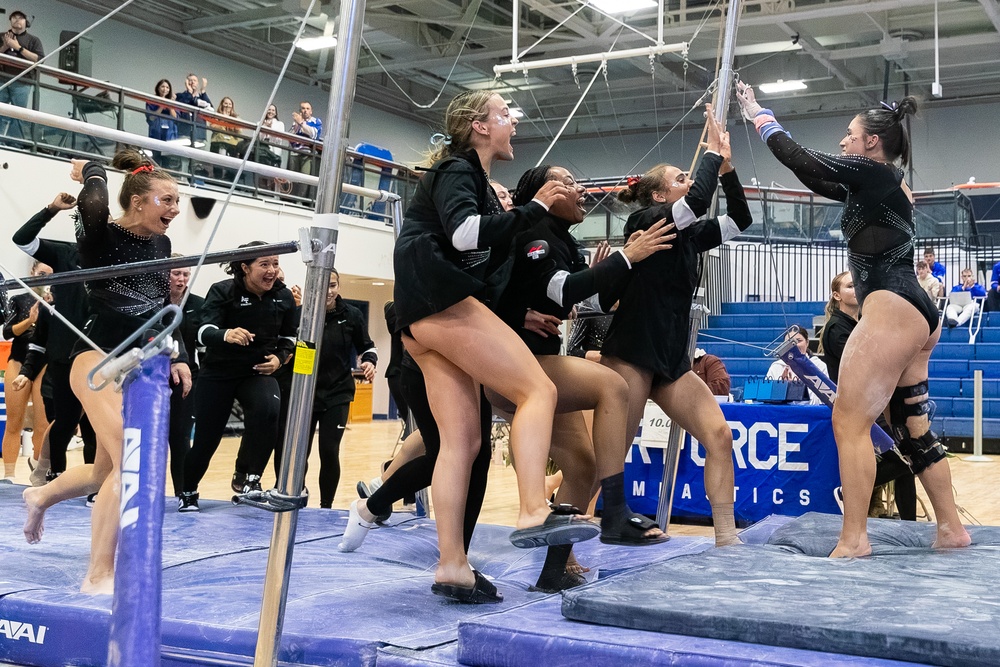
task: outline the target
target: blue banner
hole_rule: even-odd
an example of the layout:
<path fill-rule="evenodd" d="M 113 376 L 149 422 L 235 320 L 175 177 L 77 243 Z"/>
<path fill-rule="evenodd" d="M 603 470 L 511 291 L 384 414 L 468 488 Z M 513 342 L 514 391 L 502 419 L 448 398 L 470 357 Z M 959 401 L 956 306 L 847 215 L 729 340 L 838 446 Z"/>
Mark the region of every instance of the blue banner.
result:
<path fill-rule="evenodd" d="M 838 458 L 830 420 L 831 410 L 824 406 L 742 404 L 734 403 L 720 406 L 734 435 L 735 513 L 738 522 L 754 522 L 773 514 L 796 516 L 809 512 L 841 513 Z M 666 450 L 640 446 L 637 441 L 630 450 L 625 469 L 627 501 L 634 511 L 652 515 L 656 513 Z M 704 485 L 705 450 L 697 442 L 693 448 L 690 436 L 686 436 L 681 449 L 673 500 L 673 517 L 710 517 L 711 512 Z"/>

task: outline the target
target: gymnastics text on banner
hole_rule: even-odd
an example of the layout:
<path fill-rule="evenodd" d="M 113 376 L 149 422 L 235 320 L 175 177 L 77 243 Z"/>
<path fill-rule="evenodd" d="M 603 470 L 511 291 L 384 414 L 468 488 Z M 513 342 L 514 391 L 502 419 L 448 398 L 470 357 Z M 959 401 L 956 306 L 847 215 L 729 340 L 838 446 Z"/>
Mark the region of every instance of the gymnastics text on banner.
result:
<path fill-rule="evenodd" d="M 838 461 L 830 420 L 830 410 L 823 406 L 777 406 L 725 404 L 721 407 L 734 437 L 735 511 L 739 521 L 756 521 L 772 514 L 795 516 L 811 511 L 840 513 Z M 682 444 L 673 501 L 673 515 L 680 517 L 709 517 L 711 513 L 704 485 L 705 450 L 698 442 L 693 449 L 689 435 Z M 626 493 L 630 506 L 636 511 L 648 514 L 655 513 L 663 467 L 663 450 L 633 445 L 626 466 Z"/>

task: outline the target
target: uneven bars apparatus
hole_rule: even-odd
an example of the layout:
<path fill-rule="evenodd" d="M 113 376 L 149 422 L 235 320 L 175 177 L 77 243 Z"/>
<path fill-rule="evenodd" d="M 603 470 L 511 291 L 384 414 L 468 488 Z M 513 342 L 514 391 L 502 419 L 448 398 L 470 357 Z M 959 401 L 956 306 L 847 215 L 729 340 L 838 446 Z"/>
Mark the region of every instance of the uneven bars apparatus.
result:
<path fill-rule="evenodd" d="M 729 0 L 726 19 L 725 36 L 718 78 L 717 97 L 714 109 L 715 117 L 725 126 L 734 76 L 733 66 L 739 17 L 741 10 L 740 0 Z M 660 488 L 660 495 L 657 507 L 657 522 L 665 534 L 669 532 L 669 522 L 672 509 L 673 493 L 683 437 L 682 430 L 675 424 L 671 424 L 667 447 L 664 453 L 664 470 Z M 688 344 L 688 359 L 693 361 L 701 318 L 705 310 L 705 281 L 707 276 L 703 270 L 701 283 L 698 287 L 691 307 L 692 313 Z M 716 200 L 713 209 L 718 205 Z"/>
<path fill-rule="evenodd" d="M 87 123 L 69 118 L 65 118 L 45 112 L 28 109 L 0 102 L 0 115 L 85 135 L 192 159 L 202 163 L 237 169 L 243 164 L 243 160 L 173 143 Z M 277 178 L 308 185 L 319 186 L 319 177 L 270 166 L 247 160 L 243 171 L 270 178 Z M 366 188 L 345 183 L 341 185 L 341 192 L 357 195 L 377 201 L 391 201 L 399 196 L 391 192 Z"/>
<path fill-rule="evenodd" d="M 331 121 L 326 150 L 322 154 L 315 214 L 312 227 L 300 232 L 304 242 L 301 249 L 307 269 L 303 293 L 302 316 L 297 340 L 289 405 L 289 414 L 281 466 L 275 490 L 279 500 L 301 498 L 300 502 L 275 514 L 274 527 L 270 544 L 254 660 L 254 667 L 275 667 L 278 660 L 299 507 L 305 504 L 302 494 L 318 362 L 321 351 L 327 290 L 336 255 L 339 224 L 339 200 L 341 195 L 348 129 L 356 79 L 356 69 L 362 37 L 365 0 L 342 0 L 338 25 L 338 38 L 327 115 Z M 400 207 L 397 200 L 392 207 Z"/>

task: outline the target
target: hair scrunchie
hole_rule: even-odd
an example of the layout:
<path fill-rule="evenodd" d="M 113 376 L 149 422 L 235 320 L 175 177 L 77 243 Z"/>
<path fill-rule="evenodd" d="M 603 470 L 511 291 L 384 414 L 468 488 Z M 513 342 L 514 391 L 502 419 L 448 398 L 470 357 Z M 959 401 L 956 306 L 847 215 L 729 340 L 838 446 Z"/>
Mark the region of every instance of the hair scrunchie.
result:
<path fill-rule="evenodd" d="M 134 175 L 145 172 L 150 172 L 150 173 L 154 171 L 154 166 L 150 164 L 146 164 L 138 167 L 131 172 L 131 175 Z"/>

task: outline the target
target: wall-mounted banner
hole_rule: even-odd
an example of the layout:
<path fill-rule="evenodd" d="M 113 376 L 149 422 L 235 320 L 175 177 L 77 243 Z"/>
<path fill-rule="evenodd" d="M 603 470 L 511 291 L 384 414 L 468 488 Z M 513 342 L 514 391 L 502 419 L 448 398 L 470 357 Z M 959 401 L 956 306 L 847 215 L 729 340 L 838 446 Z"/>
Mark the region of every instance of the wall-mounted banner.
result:
<path fill-rule="evenodd" d="M 735 515 L 740 522 L 753 522 L 774 514 L 797 516 L 811 511 L 842 513 L 837 452 L 830 421 L 831 411 L 825 406 L 783 406 L 752 404 L 722 404 L 721 408 L 733 432 L 735 481 Z M 664 466 L 665 449 L 655 441 L 644 439 L 633 444 L 626 462 L 626 495 L 632 510 L 655 515 Z M 673 517 L 709 517 L 711 513 L 704 485 L 705 450 L 699 443 L 692 447 L 690 436 L 684 436 L 673 497 Z"/>

